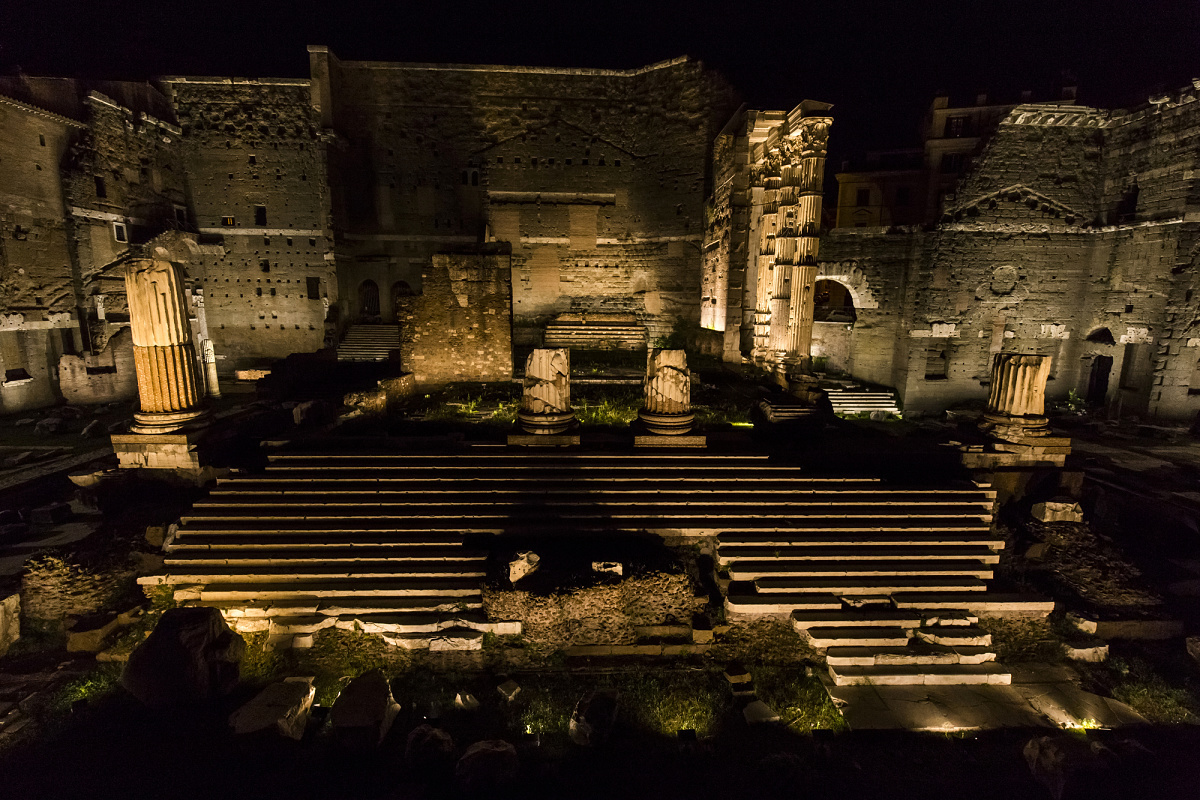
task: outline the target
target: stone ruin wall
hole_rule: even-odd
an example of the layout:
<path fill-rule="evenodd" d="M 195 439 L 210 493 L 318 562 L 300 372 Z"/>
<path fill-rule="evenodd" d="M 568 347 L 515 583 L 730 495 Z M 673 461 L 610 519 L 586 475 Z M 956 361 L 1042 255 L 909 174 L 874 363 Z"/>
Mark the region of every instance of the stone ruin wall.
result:
<path fill-rule="evenodd" d="M 307 80 L 257 80 L 169 78 L 164 81 L 180 122 L 194 221 L 206 250 L 188 265 L 188 278 L 203 301 L 209 338 L 214 342 L 220 373 L 298 352 L 311 352 L 323 347 L 327 306 L 338 301 L 337 277 L 333 258 L 324 141 Z M 256 206 L 264 208 L 265 220 L 256 219 Z M 234 225 L 223 224 L 231 216 Z"/>
<path fill-rule="evenodd" d="M 334 209 L 348 225 L 347 242 L 353 263 L 342 291 L 351 292 L 365 276 L 379 284 L 384 316 L 388 315 L 388 287 L 399 280 L 418 290 L 421 272 L 438 249 L 480 240 L 486 232 L 513 247 L 514 318 L 519 343 L 540 345 L 540 330 L 553 315 L 573 309 L 633 311 L 646 323 L 652 337 L 669 332 L 678 316 L 696 319 L 708 146 L 732 106 L 728 86 L 696 62 L 684 60 L 631 72 L 500 67 L 449 67 L 341 62 L 318 53 L 313 75 L 328 74 L 334 129 L 352 144 L 331 160 Z"/>
<path fill-rule="evenodd" d="M 401 299 L 401 362 L 419 386 L 434 386 L 456 381 L 508 382 L 513 375 L 512 334 L 512 293 L 510 260 L 507 254 L 473 254 L 455 255 L 440 254 L 433 256 L 433 264 L 422 277 L 424 289 L 421 295 Z"/>
<path fill-rule="evenodd" d="M 1178 100 L 1174 107 L 1165 102 L 1136 112 L 1103 112 L 1080 108 L 1064 109 L 1074 116 L 1048 116 L 1044 108 L 1018 107 L 1000 128 L 974 170 L 964 178 L 942 224 L 930 229 L 834 229 L 822 241 L 822 273 L 850 286 L 860 276 L 855 299 L 858 320 L 851 335 L 851 373 L 860 378 L 898 388 L 908 413 L 938 411 L 956 402 L 986 398 L 990 362 L 995 352 L 1036 352 L 1054 357 L 1048 400 L 1064 400 L 1071 390 L 1085 397 L 1093 361 L 1098 355 L 1113 358 L 1106 404 L 1113 411 L 1189 421 L 1200 411 L 1200 311 L 1194 285 L 1199 248 L 1194 208 L 1200 200 L 1194 170 L 1200 138 L 1200 103 Z M 1134 217 L 1118 219 L 1119 201 L 1135 178 L 1140 189 Z M 946 377 L 926 377 L 931 354 L 946 354 Z M 1113 345 L 1087 339 L 1103 327 L 1113 335 Z M 863 309 L 858 295 L 868 288 L 879 308 Z"/>

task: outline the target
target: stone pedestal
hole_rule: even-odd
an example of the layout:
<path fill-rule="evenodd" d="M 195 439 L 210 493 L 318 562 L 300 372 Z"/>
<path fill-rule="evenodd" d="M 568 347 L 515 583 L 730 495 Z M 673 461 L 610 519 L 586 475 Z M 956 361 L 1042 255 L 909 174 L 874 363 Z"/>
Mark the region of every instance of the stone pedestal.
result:
<path fill-rule="evenodd" d="M 526 435 L 516 434 L 509 436 L 509 444 L 547 444 L 554 445 L 577 444 L 579 440 L 577 435 L 567 433 L 577 425 L 570 403 L 570 351 L 566 349 L 534 349 L 527 358 L 521 403 L 516 419 Z"/>
<path fill-rule="evenodd" d="M 1051 365 L 1050 357 L 1033 354 L 999 353 L 993 361 L 990 390 L 987 409 L 978 422 L 978 427 L 985 437 L 984 443 L 967 445 L 962 448 L 962 464 L 975 472 L 977 479 L 993 486 L 999 504 L 1023 496 L 1026 485 L 1036 476 L 1047 477 L 1050 471 L 1060 471 L 1071 451 L 1070 438 L 1053 436 L 1044 415 L 1045 389 Z"/>

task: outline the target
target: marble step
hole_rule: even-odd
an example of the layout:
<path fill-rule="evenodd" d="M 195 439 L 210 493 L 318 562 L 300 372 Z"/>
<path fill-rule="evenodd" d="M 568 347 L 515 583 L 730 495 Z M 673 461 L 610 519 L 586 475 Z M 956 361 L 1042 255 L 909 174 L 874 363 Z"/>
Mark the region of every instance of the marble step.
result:
<path fill-rule="evenodd" d="M 1011 674 L 996 662 L 978 664 L 938 665 L 828 666 L 830 676 L 836 686 L 864 685 L 1011 685 Z"/>
<path fill-rule="evenodd" d="M 378 546 L 373 545 L 337 546 L 333 543 L 324 542 L 305 544 L 280 545 L 272 541 L 227 543 L 224 537 L 216 543 L 197 543 L 190 541 L 201 537 L 195 536 L 176 540 L 166 560 L 166 564 L 185 563 L 196 565 L 269 565 L 285 559 L 290 564 L 329 563 L 391 562 L 402 564 L 417 562 L 485 562 L 488 556 L 485 552 L 458 547 L 438 545 L 412 545 Z"/>
<path fill-rule="evenodd" d="M 231 582 L 207 584 L 197 587 L 181 586 L 175 590 L 176 600 L 227 601 L 248 602 L 254 600 L 266 601 L 289 600 L 313 600 L 331 598 L 397 598 L 408 597 L 431 598 L 480 598 L 481 590 L 478 580 L 446 579 L 422 579 L 400 578 L 363 580 L 352 579 L 298 580 L 283 584 L 243 584 Z"/>
<path fill-rule="evenodd" d="M 716 561 L 721 567 L 776 560 L 786 563 L 805 563 L 871 561 L 937 561 L 941 562 L 965 560 L 986 564 L 996 564 L 999 560 L 999 553 L 988 547 L 965 547 L 952 544 L 937 546 L 878 545 L 872 542 L 865 542 L 853 547 L 812 545 L 805 547 L 793 547 L 775 548 L 768 545 L 723 545 L 719 547 Z"/>
<path fill-rule="evenodd" d="M 940 645 L 952 647 L 965 646 L 989 646 L 993 643 L 991 635 L 974 625 L 939 626 L 918 627 L 914 632 L 914 637 L 929 644 Z"/>
<path fill-rule="evenodd" d="M 218 608 L 228 618 L 266 619 L 276 617 L 320 616 L 353 618 L 377 615 L 407 617 L 423 619 L 461 618 L 463 614 L 482 614 L 482 597 L 439 597 L 419 596 L 385 597 L 350 597 L 258 599 L 248 601 L 235 599 L 223 600 L 211 599 L 203 604 Z"/>
<path fill-rule="evenodd" d="M 907 646 L 883 647 L 861 646 L 831 646 L 825 651 L 826 663 L 834 667 L 857 666 L 980 664 L 995 661 L 996 655 L 989 646 L 942 647 L 929 645 L 916 647 L 910 642 Z"/>
<path fill-rule="evenodd" d="M 850 531 L 857 535 L 848 536 L 828 527 L 811 531 L 775 530 L 762 532 L 746 530 L 744 526 L 735 531 L 723 531 L 718 536 L 719 552 L 729 546 L 785 548 L 834 547 L 858 548 L 883 545 L 901 547 L 919 547 L 966 546 L 1002 549 L 1005 543 L 991 532 L 990 527 L 972 521 L 965 525 L 950 521 L 939 521 L 930 525 L 892 526 L 888 528 L 865 529 L 861 526 L 852 528 L 843 526 L 840 530 Z"/>
<path fill-rule="evenodd" d="M 922 614 L 910 611 L 884 607 L 876 609 L 840 609 L 833 611 L 794 611 L 791 616 L 793 628 L 799 632 L 812 627 L 848 628 L 853 627 L 889 627 L 911 629 L 919 627 L 923 622 Z"/>
<path fill-rule="evenodd" d="M 816 594 L 790 595 L 780 594 L 766 595 L 732 589 L 727 593 L 724 603 L 725 611 L 730 618 L 745 618 L 767 616 L 783 618 L 798 610 L 807 611 L 839 611 L 843 606 L 841 599 L 831 594 Z"/>
<path fill-rule="evenodd" d="M 902 627 L 883 627 L 851 626 L 849 627 L 809 627 L 799 631 L 812 647 L 819 649 L 850 646 L 861 647 L 905 647 L 910 640 L 910 630 Z"/>
<path fill-rule="evenodd" d="M 1055 602 L 1043 596 L 1029 593 L 1008 593 L 942 592 L 916 591 L 912 592 L 899 592 L 892 595 L 892 599 L 896 606 L 902 608 L 921 609 L 929 612 L 963 610 L 980 617 L 1003 616 L 1042 618 L 1054 611 Z"/>
<path fill-rule="evenodd" d="M 782 593 L 793 594 L 812 592 L 828 593 L 846 596 L 861 595 L 886 595 L 917 590 L 928 593 L 947 592 L 984 592 L 987 588 L 985 582 L 974 578 L 962 576 L 928 577 L 894 577 L 880 576 L 876 578 L 764 578 L 754 581 L 758 592 L 764 594 Z"/>
<path fill-rule="evenodd" d="M 736 580 L 751 580 L 792 577 L 803 578 L 834 577 L 906 576 L 910 577 L 931 576 L 965 576 L 983 580 L 991 579 L 994 575 L 992 569 L 976 561 L 912 561 L 871 561 L 861 560 L 847 563 L 829 562 L 815 562 L 778 559 L 749 561 L 740 560 L 729 565 L 728 570 L 730 578 Z"/>
<path fill-rule="evenodd" d="M 446 578 L 450 579 L 483 578 L 487 574 L 481 565 L 472 563 L 436 562 L 410 562 L 399 564 L 392 562 L 351 562 L 299 564 L 284 560 L 266 564 L 244 565 L 209 565 L 195 564 L 185 559 L 174 559 L 164 565 L 165 574 L 147 577 L 159 578 L 159 584 L 263 583 L 272 584 L 309 580 L 343 579 L 366 580 L 400 577 L 418 579 Z"/>

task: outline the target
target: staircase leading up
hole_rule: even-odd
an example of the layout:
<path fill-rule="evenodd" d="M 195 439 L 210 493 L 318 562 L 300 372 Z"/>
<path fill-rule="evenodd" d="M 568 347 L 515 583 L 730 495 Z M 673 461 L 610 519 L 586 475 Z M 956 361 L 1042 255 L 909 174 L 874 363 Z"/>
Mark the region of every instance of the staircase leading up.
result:
<path fill-rule="evenodd" d="M 516 633 L 519 623 L 489 623 L 481 612 L 487 553 L 466 546 L 485 533 L 566 538 L 589 534 L 651 533 L 673 541 L 718 541 L 718 561 L 732 582 L 725 602 L 730 616 L 789 616 L 798 611 L 846 614 L 854 603 L 886 602 L 915 620 L 905 631 L 929 626 L 929 609 L 999 608 L 985 590 L 1002 545 L 990 531 L 992 492 L 970 485 L 946 489 L 894 487 L 869 478 L 810 477 L 802 468 L 757 456 L 499 453 L 434 455 L 279 453 L 271 456 L 265 472 L 227 477 L 186 515 L 168 546 L 164 573 L 141 581 L 173 586 L 177 602 L 220 607 L 239 630 L 264 630 L 281 640 L 307 636 L 326 626 L 360 626 L 405 647 L 477 648 L 484 632 Z M 895 634 L 885 646 L 898 647 Z"/>
<path fill-rule="evenodd" d="M 337 348 L 337 361 L 370 362 L 388 361 L 393 351 L 400 348 L 400 335 L 399 326 L 393 325 L 351 325 Z"/>
<path fill-rule="evenodd" d="M 620 349 L 638 349 L 646 346 L 647 334 L 646 329 L 633 314 L 609 313 L 570 313 L 560 315 L 549 323 L 544 331 L 544 346 L 551 348 L 566 348 L 599 350 Z"/>
<path fill-rule="evenodd" d="M 895 393 L 891 391 L 869 391 L 862 389 L 827 389 L 827 394 L 832 405 L 834 413 L 840 415 L 854 415 L 862 413 L 880 412 L 899 416 L 900 412 Z"/>

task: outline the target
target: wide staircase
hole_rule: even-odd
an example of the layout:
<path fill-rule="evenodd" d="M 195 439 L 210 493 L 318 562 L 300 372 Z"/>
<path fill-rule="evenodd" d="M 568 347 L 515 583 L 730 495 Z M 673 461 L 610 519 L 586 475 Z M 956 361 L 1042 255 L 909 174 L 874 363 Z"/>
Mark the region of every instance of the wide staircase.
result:
<path fill-rule="evenodd" d="M 848 480 L 827 494 L 825 512 L 799 518 L 790 529 L 726 531 L 718 535 L 717 564 L 727 585 L 726 608 L 731 619 L 767 616 L 786 618 L 815 649 L 825 653 L 830 677 L 836 685 L 871 684 L 1008 684 L 1012 675 L 996 662 L 990 635 L 976 626 L 980 616 L 1044 616 L 1053 610 L 1053 601 L 1022 594 L 998 594 L 987 590 L 1004 543 L 990 531 L 995 492 L 984 487 L 901 489 Z"/>
<path fill-rule="evenodd" d="M 940 490 L 895 488 L 873 479 L 810 477 L 802 468 L 759 456 L 534 453 L 498 451 L 490 454 L 276 453 L 262 473 L 226 477 L 181 520 L 167 544 L 164 572 L 140 581 L 170 586 L 178 603 L 217 606 L 239 631 L 264 631 L 279 645 L 305 646 L 313 633 L 325 627 L 360 628 L 406 648 L 476 649 L 485 632 L 518 633 L 519 623 L 489 622 L 481 611 L 487 552 L 467 547 L 467 541 L 491 541 L 491 535 L 570 537 L 592 534 L 653 533 L 672 541 L 719 542 L 718 559 L 732 581 L 726 602 L 729 616 L 789 616 L 801 627 L 800 612 L 834 614 L 814 629 L 854 627 L 856 615 L 879 612 L 878 601 L 910 614 L 887 627 L 893 633 L 941 624 L 923 616 L 921 626 L 900 624 L 928 613 L 945 622 L 984 607 L 1000 609 L 1007 600 L 984 594 L 1000 544 L 989 532 L 992 493 L 974 486 Z M 898 647 L 895 634 L 883 645 L 869 639 L 832 645 Z"/>
<path fill-rule="evenodd" d="M 835 414 L 846 416 L 866 413 L 879 412 L 890 415 L 900 415 L 900 410 L 895 393 L 889 390 L 881 391 L 871 391 L 860 388 L 846 388 L 844 389 L 830 389 L 826 391 Z"/>
<path fill-rule="evenodd" d="M 368 362 L 388 361 L 392 352 L 400 348 L 400 328 L 396 325 L 361 324 L 363 325 L 351 325 L 337 348 L 337 361 Z"/>

